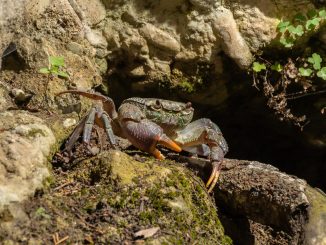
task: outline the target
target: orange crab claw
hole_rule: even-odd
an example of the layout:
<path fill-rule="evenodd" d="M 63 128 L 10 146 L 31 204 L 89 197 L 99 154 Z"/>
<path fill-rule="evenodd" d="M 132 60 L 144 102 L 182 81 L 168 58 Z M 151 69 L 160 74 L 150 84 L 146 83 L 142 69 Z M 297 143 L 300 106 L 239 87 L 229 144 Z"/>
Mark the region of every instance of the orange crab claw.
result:
<path fill-rule="evenodd" d="M 172 150 L 177 152 L 181 152 L 182 150 L 180 146 L 172 140 L 166 136 L 164 135 L 162 135 L 162 136 L 157 138 L 158 144 L 160 144 Z"/>
<path fill-rule="evenodd" d="M 157 149 L 155 148 L 153 152 L 150 153 L 157 159 L 161 160 L 165 159 L 164 155 Z"/>

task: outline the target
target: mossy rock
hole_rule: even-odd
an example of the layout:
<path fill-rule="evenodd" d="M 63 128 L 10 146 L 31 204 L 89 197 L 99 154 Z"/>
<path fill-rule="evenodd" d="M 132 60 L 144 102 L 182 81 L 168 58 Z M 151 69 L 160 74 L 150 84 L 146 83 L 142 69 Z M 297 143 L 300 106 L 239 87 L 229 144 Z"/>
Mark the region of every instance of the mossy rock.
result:
<path fill-rule="evenodd" d="M 25 225 L 19 224 L 19 230 L 16 222 L 15 229 L 10 231 L 11 237 L 6 236 L 6 241 L 27 241 L 33 239 L 42 243 L 52 242 L 52 234 L 58 233 L 61 239 L 68 235 L 67 242 L 72 243 L 119 244 L 135 240 L 134 235 L 137 231 L 154 227 L 159 227 L 159 232 L 144 240 L 148 244 L 186 244 L 196 242 L 200 244 L 232 244 L 231 239 L 224 235 L 224 230 L 218 218 L 214 203 L 207 193 L 202 181 L 181 165 L 172 161 L 158 161 L 149 157 L 130 156 L 120 151 L 103 152 L 97 156 L 78 162 L 70 170 L 63 172 L 55 169 L 55 185 L 46 193 L 26 203 L 25 208 L 30 219 Z M 4 237 L 5 230 L 0 233 L 0 242 Z"/>

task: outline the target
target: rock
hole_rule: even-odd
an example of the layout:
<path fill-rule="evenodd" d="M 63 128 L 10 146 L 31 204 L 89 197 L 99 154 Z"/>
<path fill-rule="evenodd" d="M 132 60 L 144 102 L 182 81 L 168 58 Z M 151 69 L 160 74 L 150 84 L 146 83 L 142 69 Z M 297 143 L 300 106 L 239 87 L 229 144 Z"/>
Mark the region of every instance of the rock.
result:
<path fill-rule="evenodd" d="M 89 29 L 86 33 L 86 37 L 88 41 L 89 41 L 92 46 L 102 48 L 106 48 L 108 44 L 107 43 L 106 39 L 103 36 L 101 32 L 97 30 L 93 30 Z"/>
<path fill-rule="evenodd" d="M 8 86 L 2 82 L 0 80 L 0 112 L 1 112 L 12 106 L 12 104 L 11 100 L 9 96 Z"/>
<path fill-rule="evenodd" d="M 172 36 L 169 33 L 159 29 L 153 25 L 152 25 L 148 23 L 139 29 L 141 35 L 152 45 L 167 52 L 176 53 L 180 51 L 180 43 Z"/>
<path fill-rule="evenodd" d="M 96 62 L 99 72 L 102 74 L 105 74 L 107 71 L 108 66 L 107 61 L 106 59 L 98 59 L 97 57 Z"/>
<path fill-rule="evenodd" d="M 241 35 L 238 29 L 237 25 L 235 21 L 232 13 L 230 10 L 223 8 L 219 8 L 219 12 L 216 12 L 215 17 L 212 21 L 212 27 L 215 32 L 217 37 L 219 37 L 222 41 L 222 48 L 228 56 L 229 56 L 237 63 L 239 67 L 244 69 L 250 66 L 254 59 L 249 48 L 249 47 Z"/>
<path fill-rule="evenodd" d="M 279 171 L 275 167 L 257 162 L 233 160 L 225 160 L 223 170 L 218 187 L 215 192 L 216 200 L 217 205 L 223 210 L 228 212 L 223 212 L 222 222 L 227 232 L 234 239 L 235 243 L 241 242 L 241 244 L 251 244 L 255 241 L 261 244 L 307 244 L 316 245 L 323 244 L 323 240 L 326 236 L 325 226 L 326 218 L 326 196 L 309 186 L 305 181 L 293 176 L 287 175 Z"/>
<path fill-rule="evenodd" d="M 96 156 L 78 163 L 63 175 L 56 175 L 55 185 L 50 192 L 40 197 L 25 203 L 25 210 L 29 219 L 23 223 L 18 220 L 5 222 L 0 220 L 0 237 L 7 232 L 6 240 L 16 241 L 23 238 L 27 241 L 31 239 L 41 240 L 46 244 L 52 242 L 50 235 L 59 230 L 61 237 L 69 236 L 67 241 L 72 243 L 85 239 L 85 225 L 91 238 L 95 244 L 105 243 L 130 243 L 142 236 L 149 244 L 182 244 L 197 241 L 201 244 L 231 244 L 231 240 L 225 236 L 217 215 L 215 207 L 203 186 L 199 185 L 200 180 L 183 167 L 168 160 L 159 162 L 150 157 L 132 157 L 119 151 L 103 152 Z M 154 233 L 146 229 L 156 227 Z M 147 234 L 134 233 L 141 230 Z M 29 232 L 33 226 L 33 233 Z M 100 235 L 96 235 L 98 231 Z"/>
<path fill-rule="evenodd" d="M 30 100 L 33 95 L 28 93 L 27 93 L 21 89 L 12 89 L 11 92 L 14 97 L 14 98 L 17 104 L 18 103 L 23 103 L 29 100 Z"/>
<path fill-rule="evenodd" d="M 320 190 L 312 188 L 308 186 L 305 191 L 305 195 L 306 194 L 309 201 L 308 215 L 309 217 L 307 225 L 305 227 L 305 244 L 312 245 L 326 244 L 326 233 L 325 229 L 326 225 L 326 194 Z"/>
<path fill-rule="evenodd" d="M 67 44 L 66 48 L 73 53 L 79 55 L 80 57 L 83 53 L 83 49 L 82 45 L 79 44 L 75 42 L 71 42 Z"/>
<path fill-rule="evenodd" d="M 15 203 L 24 201 L 29 197 L 34 194 L 35 190 L 43 187 L 43 183 L 50 174 L 46 164 L 52 148 L 55 143 L 55 138 L 52 132 L 41 119 L 31 115 L 23 111 L 15 111 L 13 112 L 0 112 L 0 123 L 1 127 L 0 134 L 0 210 L 14 202 Z"/>
<path fill-rule="evenodd" d="M 230 8 L 232 11 L 239 30 L 246 42 L 252 52 L 256 52 L 263 48 L 273 47 L 274 45 L 273 40 L 277 37 L 276 27 L 280 20 L 280 18 L 286 19 L 290 19 L 298 13 L 305 13 L 307 10 L 316 8 L 311 1 L 305 0 L 298 2 L 297 1 L 281 0 L 276 4 L 273 0 L 268 0 L 263 2 L 255 1 L 254 5 L 250 4 L 250 1 L 234 1 Z"/>
<path fill-rule="evenodd" d="M 88 1 L 90 0 L 77 0 L 76 2 L 84 13 L 86 18 L 86 21 L 92 26 L 93 26 L 97 24 L 105 18 L 106 14 L 106 10 L 103 4 L 100 0 L 94 0 Z"/>

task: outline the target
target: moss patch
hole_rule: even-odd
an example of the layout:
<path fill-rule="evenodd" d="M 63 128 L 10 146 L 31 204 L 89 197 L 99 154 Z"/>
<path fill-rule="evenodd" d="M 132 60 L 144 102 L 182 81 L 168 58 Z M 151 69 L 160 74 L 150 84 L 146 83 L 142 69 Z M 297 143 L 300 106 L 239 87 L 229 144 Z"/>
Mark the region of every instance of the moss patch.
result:
<path fill-rule="evenodd" d="M 29 222 L 16 222 L 14 232 L 5 238 L 19 243 L 23 237 L 27 241 L 37 241 L 48 244 L 52 241 L 52 234 L 57 232 L 61 238 L 68 236 L 67 243 L 91 243 L 100 244 L 115 243 L 120 244 L 125 241 L 132 241 L 136 238 L 132 235 L 139 230 L 157 226 L 161 229 L 152 237 L 145 240 L 150 244 L 183 244 L 197 242 L 201 244 L 228 244 L 233 243 L 225 234 L 217 216 L 215 206 L 202 185 L 200 180 L 189 171 L 172 161 L 166 161 L 158 162 L 152 158 L 146 158 L 145 162 L 140 162 L 120 151 L 109 151 L 92 158 L 72 164 L 70 169 L 64 172 L 59 169 L 55 169 L 55 183 L 48 192 L 33 199 L 25 204 L 25 208 L 30 218 Z M 6 230 L 1 230 L 0 235 L 0 242 L 5 236 Z"/>

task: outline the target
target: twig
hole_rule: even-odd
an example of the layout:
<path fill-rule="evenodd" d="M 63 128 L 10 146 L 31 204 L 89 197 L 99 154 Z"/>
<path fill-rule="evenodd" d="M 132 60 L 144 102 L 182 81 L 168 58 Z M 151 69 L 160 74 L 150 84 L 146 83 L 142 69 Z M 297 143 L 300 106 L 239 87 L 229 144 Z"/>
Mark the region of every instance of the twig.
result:
<path fill-rule="evenodd" d="M 53 190 L 56 191 L 71 184 L 75 182 L 73 181 L 69 181 L 71 182 L 67 182 L 59 186 L 54 188 Z"/>
<path fill-rule="evenodd" d="M 287 94 L 286 97 L 288 100 L 292 100 L 308 96 L 322 94 L 322 93 L 326 93 L 326 90 L 320 90 L 322 91 L 309 92 L 305 92 L 303 91 L 295 93 Z"/>
<path fill-rule="evenodd" d="M 52 235 L 54 245 L 58 245 L 62 243 L 68 239 L 70 237 L 68 236 L 67 236 L 61 239 L 60 240 L 59 235 L 58 233 L 54 233 L 56 234 Z"/>

